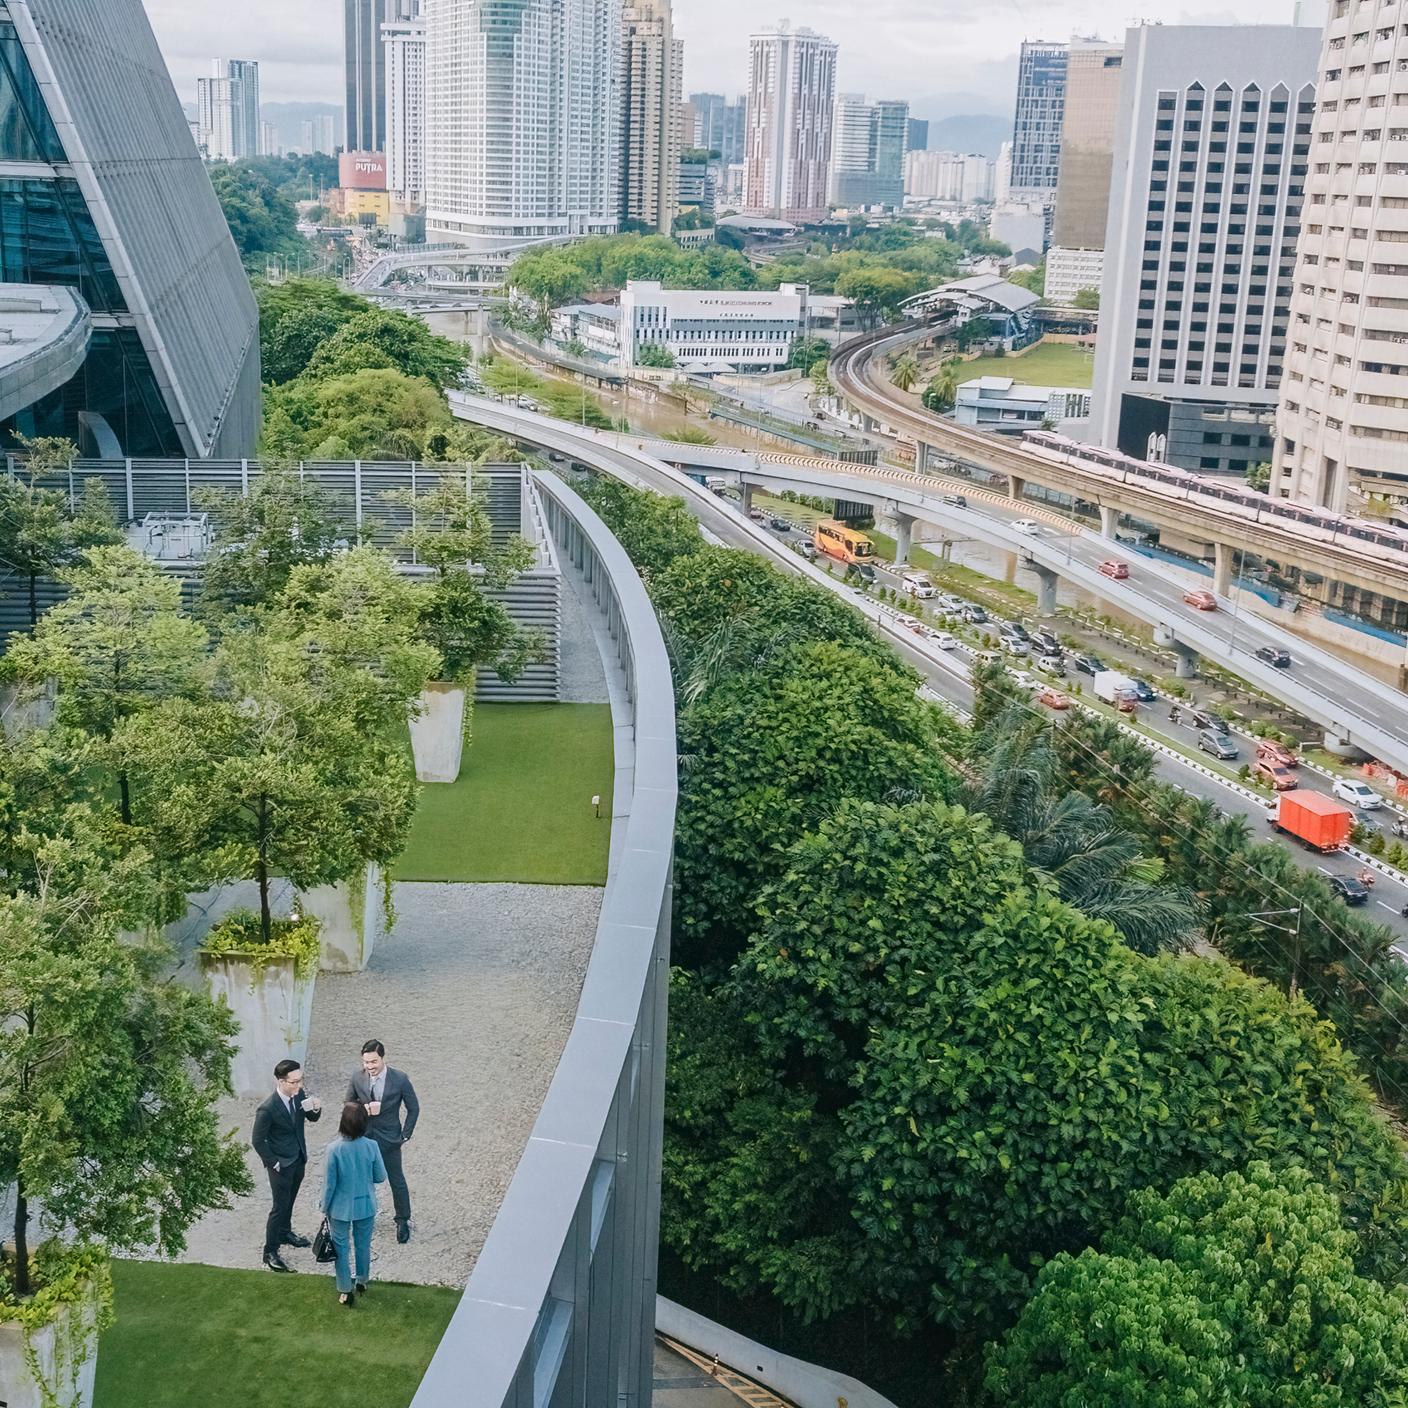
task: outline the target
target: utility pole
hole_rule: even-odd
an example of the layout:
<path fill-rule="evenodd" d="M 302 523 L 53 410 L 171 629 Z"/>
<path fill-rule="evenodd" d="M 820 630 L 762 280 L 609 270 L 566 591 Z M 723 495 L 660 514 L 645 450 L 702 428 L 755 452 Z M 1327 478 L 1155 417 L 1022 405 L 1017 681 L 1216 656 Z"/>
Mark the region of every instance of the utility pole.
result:
<path fill-rule="evenodd" d="M 1264 922 L 1273 919 L 1294 916 L 1294 925 L 1278 924 L 1267 924 L 1268 927 L 1291 936 L 1291 957 L 1287 983 L 1287 999 L 1294 999 L 1300 987 L 1300 977 L 1303 960 L 1303 947 L 1302 932 L 1304 905 L 1302 900 L 1293 908 L 1254 913 L 1247 917 Z"/>

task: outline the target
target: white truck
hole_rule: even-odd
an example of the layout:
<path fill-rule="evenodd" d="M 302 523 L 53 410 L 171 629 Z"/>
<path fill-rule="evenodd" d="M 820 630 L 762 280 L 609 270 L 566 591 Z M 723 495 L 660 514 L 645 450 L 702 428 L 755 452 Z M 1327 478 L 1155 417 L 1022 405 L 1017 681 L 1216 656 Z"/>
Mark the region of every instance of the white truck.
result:
<path fill-rule="evenodd" d="M 1133 712 L 1137 704 L 1137 692 L 1132 680 L 1118 671 L 1103 670 L 1094 674 L 1093 689 L 1096 697 L 1124 712 Z"/>

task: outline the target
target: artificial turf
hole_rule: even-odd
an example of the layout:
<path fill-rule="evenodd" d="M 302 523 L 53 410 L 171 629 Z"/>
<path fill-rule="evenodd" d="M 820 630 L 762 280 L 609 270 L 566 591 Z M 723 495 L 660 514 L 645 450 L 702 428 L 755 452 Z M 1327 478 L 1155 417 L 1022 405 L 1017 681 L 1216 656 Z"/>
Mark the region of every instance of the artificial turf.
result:
<path fill-rule="evenodd" d="M 1011 377 L 1019 383 L 1077 389 L 1092 387 L 1094 351 L 1072 343 L 1042 342 L 1028 351 L 999 358 L 986 357 L 960 363 L 954 370 L 959 383 L 983 376 Z"/>
<path fill-rule="evenodd" d="M 197 1265 L 120 1261 L 114 1265 L 116 1320 L 100 1340 L 95 1408 L 404 1408 L 410 1401 L 459 1298 L 459 1290 L 374 1282 L 363 1302 L 350 1311 L 338 1304 L 331 1277 L 305 1274 L 286 1276 Z"/>
<path fill-rule="evenodd" d="M 394 879 L 404 881 L 508 882 L 604 885 L 607 871 L 613 777 L 613 735 L 610 708 L 605 704 L 480 704 L 473 710 L 471 743 L 465 749 L 460 775 L 454 784 L 425 784 L 406 849 L 394 867 Z M 595 794 L 601 798 L 599 818 L 590 801 Z"/>

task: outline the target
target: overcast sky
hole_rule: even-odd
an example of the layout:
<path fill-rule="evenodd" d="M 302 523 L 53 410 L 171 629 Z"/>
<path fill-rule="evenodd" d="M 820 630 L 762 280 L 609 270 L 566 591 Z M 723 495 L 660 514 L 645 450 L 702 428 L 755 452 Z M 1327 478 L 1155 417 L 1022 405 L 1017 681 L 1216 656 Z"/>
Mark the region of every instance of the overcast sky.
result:
<path fill-rule="evenodd" d="M 840 44 L 838 83 L 843 90 L 909 99 L 916 114 L 940 117 L 954 112 L 1009 111 L 1017 46 L 1025 38 L 1063 39 L 1075 32 L 1110 37 L 1137 20 L 1188 23 L 1278 23 L 1290 21 L 1294 0 L 1194 0 L 1137 0 L 1126 14 L 1099 0 L 805 0 L 675 0 L 676 29 L 685 42 L 685 91 L 742 91 L 748 33 L 783 19 L 815 28 Z M 315 100 L 339 103 L 342 0 L 145 0 L 182 100 L 194 101 L 196 76 L 207 73 L 213 56 L 260 60 L 263 96 L 267 101 Z"/>

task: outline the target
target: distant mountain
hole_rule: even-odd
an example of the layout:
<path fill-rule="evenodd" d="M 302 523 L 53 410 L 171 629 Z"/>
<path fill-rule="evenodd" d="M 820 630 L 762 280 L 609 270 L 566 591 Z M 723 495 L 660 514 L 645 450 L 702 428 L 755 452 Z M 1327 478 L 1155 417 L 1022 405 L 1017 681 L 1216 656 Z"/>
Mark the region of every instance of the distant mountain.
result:
<path fill-rule="evenodd" d="M 953 115 L 930 123 L 928 145 L 930 150 L 949 150 L 966 153 L 976 153 L 996 158 L 1003 142 L 1011 140 L 1013 123 L 1010 117 L 988 114 Z"/>

